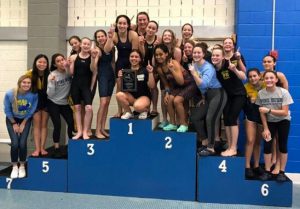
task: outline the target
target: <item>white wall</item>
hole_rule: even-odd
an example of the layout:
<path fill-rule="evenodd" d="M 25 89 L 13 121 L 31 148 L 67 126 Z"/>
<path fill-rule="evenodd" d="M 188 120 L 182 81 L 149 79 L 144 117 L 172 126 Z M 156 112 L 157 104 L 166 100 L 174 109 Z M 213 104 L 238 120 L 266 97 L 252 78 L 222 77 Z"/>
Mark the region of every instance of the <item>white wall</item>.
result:
<path fill-rule="evenodd" d="M 27 9 L 28 1 L 26 0 L 0 0 L 0 26 L 3 27 L 26 27 L 27 25 L 27 14 L 28 16 Z"/>

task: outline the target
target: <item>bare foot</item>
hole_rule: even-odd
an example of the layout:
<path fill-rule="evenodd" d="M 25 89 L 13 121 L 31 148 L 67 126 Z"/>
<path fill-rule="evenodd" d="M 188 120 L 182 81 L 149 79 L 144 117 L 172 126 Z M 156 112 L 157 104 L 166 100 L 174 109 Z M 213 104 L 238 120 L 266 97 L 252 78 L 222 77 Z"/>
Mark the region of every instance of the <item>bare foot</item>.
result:
<path fill-rule="evenodd" d="M 89 134 L 88 136 L 88 132 L 84 132 L 83 135 L 83 139 L 86 140 L 90 139 Z"/>
<path fill-rule="evenodd" d="M 99 139 L 105 139 L 106 137 L 106 136 L 100 133 L 99 134 L 95 134 L 96 138 Z"/>
<path fill-rule="evenodd" d="M 41 149 L 41 155 L 47 155 L 48 153 L 45 149 Z"/>
<path fill-rule="evenodd" d="M 88 134 L 89 137 L 93 135 L 92 131 L 90 130 L 89 129 Z"/>
<path fill-rule="evenodd" d="M 232 149 L 228 149 L 223 152 L 221 152 L 221 156 L 228 157 L 237 155 L 237 151 Z"/>
<path fill-rule="evenodd" d="M 39 150 L 35 150 L 31 155 L 31 156 L 36 157 L 38 157 L 40 152 Z"/>
<path fill-rule="evenodd" d="M 116 113 L 113 117 L 120 118 L 122 115 L 122 113 L 118 113 L 120 112 Z"/>
<path fill-rule="evenodd" d="M 82 133 L 79 133 L 79 132 L 71 139 L 75 139 L 76 140 L 82 138 Z"/>
<path fill-rule="evenodd" d="M 108 138 L 110 136 L 109 133 L 108 134 L 105 130 L 101 130 L 102 135 L 103 135 Z"/>

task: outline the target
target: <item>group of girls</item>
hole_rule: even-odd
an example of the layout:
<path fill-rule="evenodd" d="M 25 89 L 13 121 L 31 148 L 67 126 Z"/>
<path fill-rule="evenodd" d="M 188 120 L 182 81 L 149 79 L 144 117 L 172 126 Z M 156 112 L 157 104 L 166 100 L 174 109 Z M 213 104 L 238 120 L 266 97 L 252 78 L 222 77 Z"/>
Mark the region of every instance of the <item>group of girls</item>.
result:
<path fill-rule="evenodd" d="M 97 30 L 94 34 L 94 42 L 86 37 L 81 39 L 74 35 L 68 40 L 72 48 L 70 57 L 66 58 L 61 54 L 52 55 L 50 71 L 47 57 L 39 54 L 34 61 L 32 70 L 27 73 L 28 84 L 26 90 L 22 80 L 19 81 L 16 95 L 9 100 L 12 104 L 7 103 L 7 123 L 10 128 L 10 134 L 15 133 L 16 142 L 23 129 L 33 116 L 35 150 L 33 156 L 46 155 L 45 144 L 47 133 L 48 114 L 54 125 L 53 139 L 56 150 L 58 150 L 61 125 L 60 120 L 61 114 L 68 125 L 68 134 L 71 139 L 87 139 L 91 136 L 92 104 L 97 84 L 99 89 L 100 103 L 97 115 L 95 137 L 102 139 L 110 136 L 105 129 L 109 105 L 115 84 L 116 84 L 116 97 L 118 104 L 118 111 L 115 116 L 124 119 L 133 118 L 136 111 L 139 119 L 145 119 L 150 115 L 156 116 L 158 112 L 157 106 L 159 92 L 157 83 L 160 81 L 162 120 L 158 127 L 166 131 L 186 132 L 191 126 L 196 130 L 198 139 L 198 154 L 202 156 L 215 155 L 220 141 L 220 118 L 223 113 L 223 117 L 228 148 L 219 154 L 223 156 L 233 156 L 237 154 L 237 143 L 239 132 L 238 116 L 244 107 L 246 118 L 247 143 L 246 148 L 246 176 L 250 177 L 259 172 L 262 180 L 270 179 L 272 162 L 276 164 L 273 174 L 277 174 L 277 180 L 284 180 L 284 173 L 287 156 L 287 141 L 290 117 L 288 107 L 292 100 L 287 90 L 277 86 L 279 80 L 283 87 L 287 89 L 287 81 L 283 74 L 274 72 L 275 60 L 272 56 L 265 56 L 263 63 L 266 72 L 262 75 L 257 69 L 247 71 L 243 56 L 235 47 L 233 38 L 226 38 L 222 45 L 217 44 L 209 52 L 207 44 L 193 42 L 193 26 L 187 23 L 182 26 L 182 38 L 177 40 L 173 31 L 169 29 L 164 30 L 161 37 L 157 36 L 158 28 L 158 23 L 150 19 L 147 13 L 141 11 L 137 16 L 136 25 L 132 25 L 130 19 L 125 15 L 119 15 L 109 31 Z M 131 69 L 137 81 L 137 91 L 123 91 L 122 86 L 122 81 L 125 69 Z M 26 111 L 21 108 L 24 114 L 20 115 L 19 110 L 12 107 L 25 92 L 31 97 L 37 93 L 36 108 L 33 104 L 27 105 Z M 259 143 L 261 135 L 265 140 L 264 152 L 265 160 L 265 171 L 259 170 Z M 75 128 L 72 110 L 69 104 L 69 94 L 74 105 L 75 119 Z M 20 171 L 25 160 L 20 154 Z M 254 156 L 253 170 L 250 165 L 252 152 Z M 243 81 L 248 77 L 249 81 L 244 87 Z M 18 160 L 15 156 L 12 160 L 15 166 Z M 272 152 L 278 155 L 272 159 Z M 73 136 L 74 129 L 78 132 Z M 286 128 L 279 129 L 279 125 Z"/>

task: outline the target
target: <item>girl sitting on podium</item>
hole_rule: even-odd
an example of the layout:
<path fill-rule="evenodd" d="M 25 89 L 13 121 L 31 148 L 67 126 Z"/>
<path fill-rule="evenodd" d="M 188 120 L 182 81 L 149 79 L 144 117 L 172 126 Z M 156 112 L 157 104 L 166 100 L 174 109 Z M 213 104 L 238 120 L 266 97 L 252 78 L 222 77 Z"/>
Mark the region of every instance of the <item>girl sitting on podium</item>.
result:
<path fill-rule="evenodd" d="M 139 113 L 138 119 L 146 119 L 148 115 L 149 110 L 151 101 L 151 96 L 150 89 L 155 87 L 155 82 L 153 72 L 153 68 L 149 62 L 146 68 L 142 66 L 142 57 L 141 53 L 137 50 L 132 50 L 129 56 L 130 66 L 131 71 L 130 76 L 133 75 L 136 80 L 136 88 L 129 91 L 126 91 L 124 88 L 119 92 L 116 95 L 117 100 L 121 105 L 125 112 L 121 117 L 121 119 L 128 119 L 133 117 L 133 114 L 129 106 L 133 106 L 134 111 Z M 118 76 L 122 82 L 122 87 L 125 87 L 124 83 L 125 69 L 123 69 L 118 71 Z"/>
<path fill-rule="evenodd" d="M 4 110 L 6 117 L 6 124 L 7 128 L 11 141 L 11 159 L 13 167 L 10 178 L 23 178 L 26 176 L 25 165 L 27 154 L 27 139 L 30 129 L 32 117 L 36 109 L 38 102 L 38 95 L 31 92 L 31 76 L 27 75 L 22 75 L 18 80 L 18 84 L 17 88 L 7 91 L 4 98 Z M 18 161 L 20 165 L 18 169 Z"/>
<path fill-rule="evenodd" d="M 168 131 L 186 132 L 188 130 L 188 126 L 187 115 L 184 107 L 184 103 L 189 101 L 192 97 L 196 95 L 197 91 L 198 91 L 195 82 L 189 72 L 184 69 L 176 60 L 172 59 L 171 55 L 166 45 L 160 44 L 155 47 L 154 54 L 156 66 L 156 69 L 159 75 L 165 89 L 164 103 L 167 107 L 167 109 L 170 119 L 170 123 L 162 128 L 163 130 Z M 175 119 L 175 114 L 178 118 L 179 127 L 178 128 Z"/>

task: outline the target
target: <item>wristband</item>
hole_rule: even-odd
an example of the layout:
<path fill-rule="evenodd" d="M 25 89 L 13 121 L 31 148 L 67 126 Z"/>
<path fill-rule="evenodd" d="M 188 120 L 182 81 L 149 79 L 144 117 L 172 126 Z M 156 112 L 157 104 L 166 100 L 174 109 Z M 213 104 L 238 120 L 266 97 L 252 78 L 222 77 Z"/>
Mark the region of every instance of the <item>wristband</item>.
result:
<path fill-rule="evenodd" d="M 268 113 L 271 113 L 271 109 L 269 109 Z"/>

